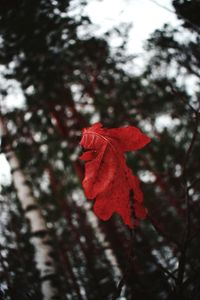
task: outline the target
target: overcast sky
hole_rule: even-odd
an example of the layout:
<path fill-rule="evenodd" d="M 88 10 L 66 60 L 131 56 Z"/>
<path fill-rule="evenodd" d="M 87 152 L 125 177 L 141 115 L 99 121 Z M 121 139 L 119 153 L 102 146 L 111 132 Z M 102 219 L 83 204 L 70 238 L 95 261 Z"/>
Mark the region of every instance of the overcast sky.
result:
<path fill-rule="evenodd" d="M 91 19 L 92 23 L 97 24 L 99 27 L 98 33 L 106 31 L 114 26 L 118 26 L 120 22 L 127 22 L 132 24 L 132 29 L 130 33 L 130 37 L 129 42 L 128 49 L 130 53 L 141 53 L 142 49 L 143 43 L 155 29 L 162 27 L 164 23 L 169 23 L 175 26 L 178 26 L 179 22 L 178 22 L 175 14 L 167 10 L 168 9 L 174 11 L 170 0 L 90 0 L 86 10 Z M 160 7 L 159 4 L 165 8 Z"/>
<path fill-rule="evenodd" d="M 128 47 L 128 52 L 131 54 L 139 54 L 143 53 L 143 43 L 155 29 L 162 27 L 164 23 L 169 23 L 175 26 L 179 26 L 175 14 L 174 14 L 154 3 L 154 1 L 171 10 L 173 10 L 170 0 L 89 0 L 89 3 L 85 10 L 91 19 L 92 23 L 97 25 L 96 34 L 102 34 L 122 22 L 127 22 L 133 25 L 130 33 Z M 10 177 L 9 166 L 3 154 L 0 154 L 0 182 L 10 182 Z M 112 45 L 116 47 L 117 41 L 112 39 Z M 14 100 L 16 104 L 16 94 L 14 98 L 10 97 L 10 101 Z M 141 60 L 138 60 L 138 64 L 141 64 Z M 17 103 L 20 103 L 20 99 L 18 99 Z"/>

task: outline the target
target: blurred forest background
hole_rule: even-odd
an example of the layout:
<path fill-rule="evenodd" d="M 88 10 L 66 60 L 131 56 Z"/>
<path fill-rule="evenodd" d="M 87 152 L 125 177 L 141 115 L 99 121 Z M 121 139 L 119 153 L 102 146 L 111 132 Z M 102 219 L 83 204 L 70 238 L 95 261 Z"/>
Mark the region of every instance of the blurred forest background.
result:
<path fill-rule="evenodd" d="M 82 13 L 86 0 L 2 0 L 0 6 L 0 67 L 1 73 L 0 86 L 1 108 L 0 124 L 1 134 L 1 153 L 4 153 L 11 169 L 12 184 L 5 183 L 1 184 L 0 209 L 0 300 L 52 299 L 122 299 L 152 300 L 163 299 L 200 300 L 200 169 L 199 159 L 200 147 L 199 140 L 200 68 L 200 2 L 196 0 L 174 0 L 172 4 L 181 25 L 175 28 L 167 24 L 153 33 L 145 44 L 148 61 L 140 74 L 134 72 L 134 57 L 125 54 L 128 35 L 127 26 L 118 28 L 118 34 L 124 41 L 114 52 L 108 44 L 109 32 L 100 38 L 94 35 L 90 18 Z M 148 216 L 132 233 L 123 223 L 118 215 L 106 222 L 98 220 L 93 213 L 91 203 L 85 199 L 81 186 L 85 167 L 77 160 L 80 153 L 79 142 L 82 128 L 98 120 L 108 127 L 131 125 L 137 126 L 152 138 L 152 143 L 142 150 L 128 155 L 128 164 L 141 179 L 145 198 L 145 205 L 148 209 Z M 23 93 L 24 105 L 20 108 L 13 108 L 6 105 L 11 93 L 17 96 L 16 88 Z M 165 126 L 157 126 L 161 118 L 168 121 Z"/>

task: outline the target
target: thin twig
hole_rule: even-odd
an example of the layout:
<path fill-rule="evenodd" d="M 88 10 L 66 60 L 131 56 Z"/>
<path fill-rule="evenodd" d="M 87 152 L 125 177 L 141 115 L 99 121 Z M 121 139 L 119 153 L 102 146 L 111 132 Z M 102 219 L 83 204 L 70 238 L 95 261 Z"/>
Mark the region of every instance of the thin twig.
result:
<path fill-rule="evenodd" d="M 133 268 L 134 254 L 134 230 L 130 228 L 129 229 L 129 237 L 130 235 L 129 244 L 129 251 L 128 256 L 129 258 L 127 262 L 126 268 L 125 268 L 123 276 L 122 276 L 117 284 L 116 290 L 115 291 L 111 297 L 111 298 L 109 299 L 114 300 L 121 296 L 122 289 L 125 284 L 125 280 Z M 131 215 L 133 220 L 132 221 L 134 224 L 134 209 L 133 205 L 134 201 L 134 194 L 133 190 L 130 190 L 130 194 L 129 195 L 130 199 Z"/>
<path fill-rule="evenodd" d="M 200 33 L 200 27 L 197 25 L 193 23 L 188 19 L 186 18 L 182 15 L 176 11 L 175 11 L 164 5 L 154 0 L 148 0 L 151 2 L 163 9 L 173 14 L 178 16 L 178 17 L 182 19 L 187 23 L 191 25 L 191 27 L 192 27 L 197 31 Z"/>
<path fill-rule="evenodd" d="M 194 129 L 192 138 L 190 144 L 186 153 L 185 159 L 183 165 L 183 174 L 182 174 L 185 185 L 187 181 L 186 174 L 186 170 L 189 159 L 194 146 L 194 144 L 197 138 L 198 131 L 199 119 L 197 113 L 194 114 L 196 115 L 195 122 L 195 127 Z M 188 186 L 186 192 L 187 194 L 188 192 Z"/>
<path fill-rule="evenodd" d="M 200 182 L 200 178 L 198 178 L 194 180 L 190 185 L 190 187 L 189 185 L 187 189 L 189 193 L 189 190 L 193 188 L 196 184 Z"/>
<path fill-rule="evenodd" d="M 165 231 L 164 230 L 164 229 L 160 227 L 158 223 L 152 216 L 153 215 L 148 214 L 148 218 L 150 221 L 152 225 L 157 232 L 157 233 L 163 237 L 167 240 L 173 243 L 179 247 L 180 247 L 180 243 L 176 240 L 170 235 Z"/>
<path fill-rule="evenodd" d="M 188 248 L 191 232 L 191 209 L 189 191 L 187 183 L 187 178 L 186 171 L 187 167 L 194 145 L 197 138 L 199 121 L 199 115 L 198 111 L 195 111 L 196 118 L 195 121 L 195 125 L 192 138 L 190 144 L 186 153 L 184 162 L 183 163 L 183 170 L 182 175 L 184 187 L 186 210 L 187 214 L 186 215 L 186 224 L 184 232 L 182 248 L 181 253 L 179 259 L 178 269 L 177 282 L 177 288 L 180 289 L 183 283 L 184 276 L 186 263 L 186 256 Z"/>

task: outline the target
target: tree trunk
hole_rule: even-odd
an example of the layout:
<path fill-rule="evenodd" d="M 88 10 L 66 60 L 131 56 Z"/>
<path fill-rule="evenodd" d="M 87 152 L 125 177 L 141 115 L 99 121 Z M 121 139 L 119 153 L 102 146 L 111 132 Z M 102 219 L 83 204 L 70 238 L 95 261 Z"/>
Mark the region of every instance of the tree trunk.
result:
<path fill-rule="evenodd" d="M 50 238 L 46 224 L 40 208 L 37 202 L 37 199 L 33 196 L 32 191 L 29 185 L 26 177 L 22 170 L 21 170 L 19 161 L 14 152 L 9 142 L 3 142 L 8 140 L 8 136 L 7 129 L 4 124 L 2 118 L 0 118 L 0 131 L 2 139 L 2 146 L 5 150 L 5 154 L 8 161 L 10 165 L 13 182 L 15 188 L 17 193 L 18 198 L 23 209 L 25 216 L 29 222 L 30 228 L 30 241 L 34 247 L 35 253 L 35 261 L 38 269 L 40 273 L 41 283 L 41 287 L 44 300 L 50 300 L 54 298 L 58 293 L 57 289 L 53 286 L 52 281 L 56 276 L 56 270 L 54 261 L 52 257 L 52 253 L 54 252 L 53 248 L 50 242 Z"/>

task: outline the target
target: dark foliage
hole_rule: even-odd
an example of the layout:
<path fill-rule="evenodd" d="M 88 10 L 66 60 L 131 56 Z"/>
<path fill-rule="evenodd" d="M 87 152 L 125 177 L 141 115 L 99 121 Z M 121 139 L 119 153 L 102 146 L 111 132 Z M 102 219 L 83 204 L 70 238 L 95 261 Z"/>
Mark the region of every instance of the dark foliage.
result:
<path fill-rule="evenodd" d="M 198 300 L 200 296 L 199 223 L 200 216 L 199 197 L 200 189 L 199 146 L 199 79 L 200 75 L 199 20 L 198 15 L 199 1 L 172 1 L 178 16 L 183 22 L 183 27 L 174 29 L 167 25 L 153 33 L 146 45 L 149 55 L 149 61 L 142 75 L 130 75 L 120 66 L 132 63 L 123 53 L 123 46 L 113 54 L 105 37 L 100 38 L 92 35 L 92 25 L 88 17 L 82 13 L 86 1 L 44 0 L 2 1 L 0 8 L 0 63 L 2 67 L 1 95 L 3 99 L 1 109 L 9 131 L 9 136 L 2 144 L 2 153 L 6 149 L 5 144 L 9 142 L 19 159 L 23 171 L 26 175 L 34 195 L 40 206 L 53 242 L 55 263 L 58 275 L 52 281 L 59 289 L 58 299 L 116 299 L 123 294 L 126 299 L 188 299 Z M 80 180 L 83 175 L 83 166 L 78 159 L 81 129 L 98 118 L 106 126 L 120 126 L 128 124 L 140 127 L 150 135 L 153 140 L 150 146 L 134 155 L 128 155 L 129 166 L 135 170 L 144 182 L 145 204 L 149 212 L 148 218 L 132 233 L 116 215 L 108 222 L 99 221 L 93 214 L 90 203 L 85 200 L 80 187 Z M 30 229 L 12 186 L 7 187 L 3 186 L 0 203 L 2 214 L 0 229 L 1 234 L 0 245 L 0 296 L 4 299 L 41 299 L 41 279 L 34 260 L 34 250 L 30 242 Z M 10 90 L 18 82 L 25 100 L 23 108 L 13 109 L 7 107 L 7 101 Z M 170 121 L 160 127 L 158 123 L 161 116 Z M 185 39 L 179 38 L 182 33 L 187 34 Z M 4 85 L 3 77 L 7 80 L 8 85 Z M 188 82 L 192 82 L 193 89 Z"/>

